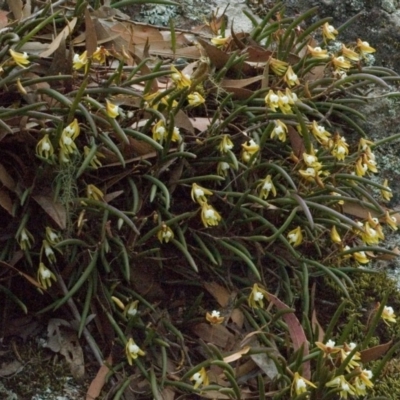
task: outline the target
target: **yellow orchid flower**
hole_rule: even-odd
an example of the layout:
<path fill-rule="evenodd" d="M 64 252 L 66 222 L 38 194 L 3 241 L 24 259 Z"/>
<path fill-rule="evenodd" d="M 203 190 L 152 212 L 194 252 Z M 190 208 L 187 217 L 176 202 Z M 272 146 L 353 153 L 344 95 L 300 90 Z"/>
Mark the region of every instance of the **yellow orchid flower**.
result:
<path fill-rule="evenodd" d="M 107 99 L 106 100 L 106 112 L 109 117 L 114 119 L 118 116 L 120 115 L 119 109 L 118 105 L 114 104 Z"/>
<path fill-rule="evenodd" d="M 73 68 L 76 70 L 78 70 L 85 66 L 86 67 L 88 63 L 87 51 L 84 51 L 81 55 L 75 54 L 73 58 Z"/>
<path fill-rule="evenodd" d="M 341 51 L 343 56 L 348 59 L 355 62 L 359 61 L 359 54 L 355 52 L 355 51 L 348 48 L 343 44 L 342 43 L 342 47 Z"/>
<path fill-rule="evenodd" d="M 311 382 L 303 377 L 297 372 L 295 372 L 293 382 L 291 386 L 291 396 L 294 397 L 294 394 L 298 396 L 302 394 L 307 392 L 307 386 L 311 386 L 312 388 L 316 388 L 316 385 L 315 385 Z"/>
<path fill-rule="evenodd" d="M 189 104 L 194 107 L 198 106 L 206 102 L 204 98 L 201 94 L 197 92 L 193 92 L 187 96 Z"/>
<path fill-rule="evenodd" d="M 207 203 L 207 197 L 205 196 L 209 196 L 213 195 L 213 192 L 193 182 L 191 192 L 191 197 L 194 202 L 198 202 L 201 206 L 203 203 Z"/>
<path fill-rule="evenodd" d="M 174 82 L 177 88 L 179 89 L 190 88 L 191 84 L 191 80 L 190 78 L 179 71 L 172 64 L 171 67 L 171 72 L 172 70 L 171 78 Z"/>
<path fill-rule="evenodd" d="M 248 298 L 248 305 L 252 308 L 264 308 L 264 299 L 268 299 L 268 292 L 257 284 L 254 284 L 252 288 L 251 292 Z"/>
<path fill-rule="evenodd" d="M 206 314 L 206 319 L 210 324 L 215 325 L 220 324 L 224 321 L 224 317 L 220 315 L 220 312 L 215 310 L 210 313 L 208 311 Z"/>
<path fill-rule="evenodd" d="M 54 148 L 49 138 L 49 134 L 45 134 L 43 138 L 37 143 L 36 148 L 36 154 L 42 158 L 48 159 L 52 157 L 54 154 Z"/>
<path fill-rule="evenodd" d="M 269 90 L 269 91 L 265 98 L 265 104 L 272 110 L 270 111 L 276 112 L 279 106 L 278 101 L 279 103 L 279 96 L 276 94 L 275 94 L 273 90 Z"/>
<path fill-rule="evenodd" d="M 33 236 L 26 228 L 22 228 L 24 229 L 21 229 L 19 236 L 17 239 L 19 245 L 21 249 L 21 250 L 26 251 L 24 250 L 29 250 L 34 242 L 35 241 Z"/>
<path fill-rule="evenodd" d="M 276 136 L 280 141 L 285 142 L 286 140 L 286 135 L 288 131 L 286 124 L 279 120 L 275 120 L 272 122 L 276 125 L 275 126 L 271 133 L 271 139 L 274 139 Z"/>
<path fill-rule="evenodd" d="M 351 64 L 344 56 L 340 56 L 336 57 L 333 57 L 332 60 L 333 65 L 336 70 L 346 70 L 350 69 L 352 65 Z"/>
<path fill-rule="evenodd" d="M 365 54 L 375 53 L 373 52 L 377 51 L 372 47 L 370 46 L 368 42 L 364 41 L 360 40 L 362 39 L 357 39 L 357 47 L 362 55 L 365 56 Z"/>
<path fill-rule="evenodd" d="M 339 394 L 341 399 L 342 398 L 347 399 L 349 395 L 355 395 L 355 390 L 353 386 L 345 379 L 344 375 L 340 375 L 331 380 L 331 381 L 327 382 L 325 386 L 339 389 Z"/>
<path fill-rule="evenodd" d="M 206 202 L 205 202 L 201 204 L 201 219 L 205 227 L 213 226 L 217 226 L 222 219 L 221 215 L 210 205 Z"/>
<path fill-rule="evenodd" d="M 174 238 L 174 234 L 171 228 L 164 223 L 163 223 L 160 230 L 158 231 L 157 236 L 158 240 L 162 243 L 164 242 L 167 243 L 172 239 Z"/>
<path fill-rule="evenodd" d="M 127 343 L 125 349 L 126 356 L 128 361 L 129 365 L 132 365 L 133 361 L 134 360 L 140 356 L 144 356 L 145 352 L 140 349 L 138 345 L 134 342 L 132 338 L 130 338 Z"/>
<path fill-rule="evenodd" d="M 303 235 L 300 226 L 298 226 L 298 227 L 290 231 L 287 235 L 287 237 L 289 241 L 289 243 L 294 245 L 294 247 L 296 247 L 300 245 L 303 241 Z"/>
<path fill-rule="evenodd" d="M 325 145 L 328 143 L 330 136 L 331 138 L 331 133 L 330 133 L 326 130 L 324 126 L 320 125 L 315 121 L 313 121 L 311 127 L 311 131 L 317 141 L 323 145 Z"/>
<path fill-rule="evenodd" d="M 233 149 L 234 145 L 230 138 L 230 136 L 226 134 L 224 134 L 218 146 L 218 150 L 222 153 L 226 153 L 230 150 Z"/>
<path fill-rule="evenodd" d="M 396 323 L 396 316 L 392 307 L 390 306 L 385 306 L 382 312 L 381 318 L 382 318 L 385 323 L 385 324 L 389 325 L 388 322 Z M 378 303 L 378 307 L 380 306 Z"/>
<path fill-rule="evenodd" d="M 338 31 L 331 25 L 327 22 L 323 25 L 322 29 L 322 33 L 325 41 L 326 40 L 335 40 L 336 36 L 337 34 L 338 36 Z"/>
<path fill-rule="evenodd" d="M 96 50 L 92 55 L 93 60 L 97 61 L 101 64 L 104 64 L 106 61 L 106 57 L 109 56 L 110 56 L 110 54 L 106 48 L 102 46 L 99 47 L 98 46 Z"/>
<path fill-rule="evenodd" d="M 52 280 L 55 281 L 57 280 L 56 277 L 53 272 L 52 272 L 46 267 L 44 263 L 40 262 L 37 274 L 37 279 L 41 286 L 45 289 L 46 289 L 52 286 Z"/>
<path fill-rule="evenodd" d="M 277 193 L 274 184 L 273 184 L 271 175 L 267 175 L 266 177 L 256 188 L 260 190 L 259 195 L 259 197 L 266 200 L 271 192 L 275 198 Z"/>
<path fill-rule="evenodd" d="M 321 47 L 314 47 L 314 48 L 309 45 L 307 46 L 309 54 L 311 54 L 312 57 L 321 59 L 325 59 L 329 57 L 328 52 L 326 49 L 322 49 Z"/>
<path fill-rule="evenodd" d="M 99 201 L 103 201 L 104 197 L 104 195 L 102 191 L 94 185 L 93 184 L 89 184 L 86 188 L 86 194 L 88 199 L 91 199 Z"/>
<path fill-rule="evenodd" d="M 337 347 L 335 341 L 334 341 L 330 339 L 325 344 L 321 342 L 315 342 L 315 344 L 319 349 L 323 351 L 324 355 L 322 356 L 325 358 L 331 358 L 331 355 L 339 353 L 341 349 L 339 348 L 341 347 Z"/>
<path fill-rule="evenodd" d="M 390 201 L 393 196 L 393 195 L 392 191 L 388 185 L 388 179 L 385 179 L 383 183 L 383 185 L 385 188 L 386 189 L 381 189 L 381 195 L 384 200 L 389 201 Z"/>
<path fill-rule="evenodd" d="M 269 60 L 269 65 L 274 74 L 280 76 L 284 75 L 289 65 L 287 62 L 276 59 L 272 57 Z"/>
<path fill-rule="evenodd" d="M 190 377 L 191 382 L 192 381 L 194 381 L 194 389 L 198 389 L 201 386 L 205 386 L 209 385 L 209 379 L 206 371 L 204 367 Z"/>
<path fill-rule="evenodd" d="M 22 53 L 14 51 L 15 50 L 10 49 L 9 51 L 12 58 L 15 63 L 19 66 L 23 68 L 26 68 L 27 64 L 28 66 L 30 62 L 28 58 L 28 54 L 25 52 Z"/>
<path fill-rule="evenodd" d="M 392 230 L 396 231 L 398 228 L 397 224 L 397 220 L 395 216 L 389 214 L 389 211 L 386 211 L 385 216 L 385 222 L 389 225 Z"/>
<path fill-rule="evenodd" d="M 291 66 L 288 66 L 288 67 L 283 78 L 285 82 L 286 82 L 288 86 L 292 86 L 299 85 L 300 83 L 298 76 L 295 74 Z"/>
<path fill-rule="evenodd" d="M 335 225 L 333 225 L 330 232 L 330 237 L 333 242 L 337 244 L 341 244 L 342 242 L 341 238 L 340 237 L 339 233 L 338 233 Z"/>

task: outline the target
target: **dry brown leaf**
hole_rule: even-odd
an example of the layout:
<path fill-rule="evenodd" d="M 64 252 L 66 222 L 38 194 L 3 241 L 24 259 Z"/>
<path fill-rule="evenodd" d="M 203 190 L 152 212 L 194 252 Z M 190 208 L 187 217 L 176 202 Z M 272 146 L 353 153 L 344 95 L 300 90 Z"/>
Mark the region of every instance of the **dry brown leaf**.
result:
<path fill-rule="evenodd" d="M 49 46 L 47 50 L 44 51 L 38 56 L 43 57 L 47 57 L 54 53 L 59 47 L 62 40 L 64 40 L 72 33 L 77 21 L 77 17 L 74 17 L 71 21 L 67 21 L 67 25 L 64 28 L 57 36 L 54 40 Z"/>
<path fill-rule="evenodd" d="M 100 394 L 103 387 L 106 381 L 106 377 L 108 373 L 110 370 L 108 366 L 109 365 L 113 366 L 112 365 L 112 357 L 113 356 L 109 355 L 106 361 L 100 368 L 96 375 L 96 376 L 92 381 L 90 385 L 86 394 L 86 400 L 92 400 L 97 399 L 97 398 Z"/>
<path fill-rule="evenodd" d="M 243 326 L 245 319 L 243 312 L 240 309 L 236 308 L 231 312 L 230 319 L 231 319 L 233 323 L 235 323 L 238 328 L 241 329 Z"/>
<path fill-rule="evenodd" d="M 13 15 L 16 20 L 20 20 L 22 18 L 23 14 L 23 4 L 22 0 L 7 0 L 7 1 L 9 8 L 13 14 Z"/>
<path fill-rule="evenodd" d="M 226 88 L 224 87 L 229 87 L 242 88 L 248 86 L 252 84 L 260 81 L 263 79 L 263 75 L 261 75 L 253 77 L 244 79 L 223 79 L 221 83 L 221 87 Z"/>
<path fill-rule="evenodd" d="M 194 134 L 194 128 L 192 122 L 183 110 L 179 110 L 175 116 L 174 119 L 175 126 L 179 128 L 184 129 L 192 134 Z"/>
<path fill-rule="evenodd" d="M 0 165 L 0 182 L 7 188 L 12 191 L 14 191 L 16 186 L 16 184 L 13 178 L 8 173 L 5 167 L 1 164 Z"/>
<path fill-rule="evenodd" d="M 228 356 L 223 358 L 223 361 L 227 363 L 233 362 L 239 359 L 244 355 L 248 353 L 251 348 L 250 346 L 245 346 L 245 347 Z"/>
<path fill-rule="evenodd" d="M 47 330 L 49 339 L 48 340 L 46 346 L 55 352 L 60 352 L 65 358 L 69 366 L 72 375 L 76 380 L 80 381 L 84 378 L 85 370 L 83 352 L 76 333 L 69 328 L 70 323 L 62 319 L 54 318 L 49 321 Z"/>
<path fill-rule="evenodd" d="M 226 86 L 222 88 L 227 92 L 233 94 L 233 98 L 235 99 L 242 100 L 246 100 L 251 97 L 254 93 L 253 91 L 245 88 L 230 87 Z M 217 88 L 216 91 L 218 90 Z"/>
<path fill-rule="evenodd" d="M 385 253 L 375 254 L 374 255 L 374 259 L 376 259 L 386 261 L 391 261 L 395 259 L 400 255 L 400 251 L 399 247 L 396 246 L 395 248 L 390 250 L 391 251 L 396 254 Z"/>
<path fill-rule="evenodd" d="M 13 216 L 13 203 L 10 197 L 8 192 L 2 189 L 0 189 L 0 206 L 4 209 L 12 216 Z"/>
<path fill-rule="evenodd" d="M 210 125 L 210 118 L 204 117 L 191 117 L 190 120 L 193 127 L 201 132 L 207 130 Z M 217 121 L 218 124 L 221 121 Z"/>
<path fill-rule="evenodd" d="M 303 139 L 295 128 L 289 125 L 287 126 L 288 130 L 288 135 L 294 155 L 300 160 L 301 160 L 305 151 L 305 147 Z"/>
<path fill-rule="evenodd" d="M 208 57 L 209 57 L 212 64 L 218 69 L 224 68 L 226 64 L 230 58 L 231 55 L 225 52 L 217 47 L 210 44 L 204 40 L 198 37 L 198 41 L 206 52 Z M 244 61 L 243 63 L 233 65 L 231 70 L 238 71 L 247 76 L 251 76 L 254 75 L 254 68 Z"/>
<path fill-rule="evenodd" d="M 269 355 L 265 353 L 256 353 L 258 354 L 254 354 L 250 355 L 251 358 L 263 372 L 267 375 L 270 380 L 274 379 L 279 373 L 273 359 L 269 357 Z"/>
<path fill-rule="evenodd" d="M 317 341 L 322 342 L 324 342 L 323 341 L 325 334 L 325 333 L 322 327 L 319 323 L 317 319 L 316 312 L 315 308 L 312 313 L 311 322 L 314 334 L 318 331 L 318 334 Z"/>
<path fill-rule="evenodd" d="M 23 370 L 23 365 L 20 361 L 16 360 L 15 360 L 8 363 L 2 363 L 0 369 L 0 377 L 4 378 L 5 377 L 17 374 Z"/>
<path fill-rule="evenodd" d="M 226 308 L 229 304 L 230 300 L 230 292 L 224 287 L 215 282 L 205 282 L 203 285 L 206 290 L 211 294 L 222 308 Z"/>
<path fill-rule="evenodd" d="M 195 325 L 191 327 L 192 332 L 202 339 L 204 342 L 214 344 L 219 347 L 225 351 L 229 351 L 233 348 L 235 341 L 235 337 L 227 328 L 222 325 L 213 325 L 205 323 L 200 323 Z"/>
<path fill-rule="evenodd" d="M 360 354 L 362 363 L 367 363 L 371 361 L 374 361 L 381 357 L 391 348 L 393 344 L 393 340 L 392 340 L 388 342 L 387 343 L 375 346 L 371 348 L 360 351 Z"/>
<path fill-rule="evenodd" d="M 171 388 L 167 387 L 165 388 L 163 388 L 160 393 L 160 398 L 163 400 L 174 400 L 176 396 L 176 392 Z"/>
<path fill-rule="evenodd" d="M 91 57 L 96 50 L 97 48 L 97 39 L 95 27 L 89 11 L 86 7 L 85 14 L 85 27 L 86 41 L 86 45 L 87 57 Z"/>
<path fill-rule="evenodd" d="M 7 16 L 9 13 L 9 12 L 2 10 L 0 10 L 0 29 L 4 28 L 4 27 L 8 26 L 8 20 Z"/>
<path fill-rule="evenodd" d="M 59 227 L 61 229 L 66 229 L 66 211 L 64 206 L 59 202 L 54 202 L 50 196 L 40 195 L 33 196 L 33 198 L 44 210 L 53 220 Z"/>
<path fill-rule="evenodd" d="M 282 314 L 282 319 L 286 322 L 293 345 L 294 351 L 296 351 L 303 347 L 303 358 L 309 354 L 309 345 L 303 328 L 299 321 L 293 312 L 292 312 Z M 280 310 L 291 310 L 288 306 L 271 293 L 268 293 L 268 299 Z M 310 361 L 306 361 L 303 365 L 303 375 L 306 379 L 310 379 L 311 376 Z"/>

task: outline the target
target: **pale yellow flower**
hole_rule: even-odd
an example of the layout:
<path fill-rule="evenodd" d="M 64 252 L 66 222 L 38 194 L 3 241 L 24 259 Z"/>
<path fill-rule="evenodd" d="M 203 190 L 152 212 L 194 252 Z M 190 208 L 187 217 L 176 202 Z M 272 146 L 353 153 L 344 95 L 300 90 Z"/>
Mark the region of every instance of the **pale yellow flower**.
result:
<path fill-rule="evenodd" d="M 28 58 L 28 54 L 25 52 L 22 53 L 14 51 L 15 50 L 10 49 L 9 51 L 12 58 L 15 63 L 19 66 L 23 68 L 26 68 L 27 64 L 28 66 L 30 62 Z"/>
<path fill-rule="evenodd" d="M 336 70 L 337 69 L 342 70 L 346 70 L 350 69 L 352 65 L 351 64 L 344 56 L 337 56 L 339 57 L 334 57 L 332 58 L 332 62 Z"/>
<path fill-rule="evenodd" d="M 53 272 L 52 272 L 46 267 L 44 263 L 40 262 L 37 274 L 37 279 L 41 286 L 45 289 L 46 289 L 52 286 L 52 280 L 55 281 L 57 280 L 56 277 Z"/>
<path fill-rule="evenodd" d="M 106 100 L 106 112 L 109 117 L 114 119 L 118 116 L 120 115 L 119 109 L 118 105 L 114 104 L 107 99 Z"/>
<path fill-rule="evenodd" d="M 103 153 L 96 151 L 89 163 L 89 164 L 92 168 L 97 169 L 103 165 L 99 159 L 100 158 L 105 158 L 105 156 Z M 88 146 L 84 146 L 84 154 L 86 158 L 88 156 L 90 152 L 90 148 Z"/>
<path fill-rule="evenodd" d="M 191 192 L 191 197 L 194 202 L 198 202 L 201 206 L 203 203 L 207 203 L 207 197 L 205 196 L 210 196 L 214 193 L 213 192 L 193 182 Z"/>
<path fill-rule="evenodd" d="M 325 59 L 329 57 L 328 52 L 326 49 L 322 49 L 321 47 L 314 47 L 314 48 L 309 45 L 307 46 L 308 50 L 312 57 L 321 59 Z"/>
<path fill-rule="evenodd" d="M 276 94 L 275 94 L 273 90 L 269 90 L 269 91 L 265 98 L 265 104 L 274 112 L 276 112 L 279 106 L 278 101 L 279 103 L 279 96 Z"/>
<path fill-rule="evenodd" d="M 323 31 L 322 31 L 324 39 L 327 40 L 335 40 L 336 36 L 338 33 L 338 31 L 331 25 L 327 22 L 323 25 Z"/>
<path fill-rule="evenodd" d="M 361 264 L 365 264 L 369 263 L 369 260 L 365 252 L 363 251 L 358 251 L 360 252 L 355 252 L 351 253 L 351 255 L 354 259 L 356 261 Z"/>
<path fill-rule="evenodd" d="M 355 52 L 355 51 L 348 48 L 343 44 L 342 45 L 342 55 L 346 58 L 352 61 L 356 61 L 355 62 L 359 61 L 359 54 Z"/>
<path fill-rule="evenodd" d="M 209 379 L 206 371 L 204 367 L 190 377 L 191 382 L 192 381 L 194 381 L 194 389 L 198 389 L 201 386 L 205 386 L 209 385 Z"/>
<path fill-rule="evenodd" d="M 373 47 L 370 46 L 368 42 L 364 41 L 360 40 L 362 39 L 357 39 L 357 47 L 362 55 L 373 53 L 376 51 Z"/>
<path fill-rule="evenodd" d="M 274 139 L 276 136 L 280 141 L 285 142 L 286 140 L 286 135 L 288 131 L 286 124 L 279 120 L 275 120 L 272 122 L 276 125 L 275 126 L 271 133 L 271 139 Z"/>
<path fill-rule="evenodd" d="M 254 284 L 252 288 L 251 292 L 248 298 L 248 305 L 252 308 L 264 308 L 264 299 L 268 300 L 268 292 L 257 284 Z"/>
<path fill-rule="evenodd" d="M 350 372 L 351 370 L 360 366 L 359 361 L 361 361 L 361 356 L 360 352 L 356 351 L 353 355 L 350 360 L 347 364 L 346 369 L 347 372 Z M 344 362 L 353 350 L 355 349 L 356 345 L 355 343 L 351 343 L 347 345 L 346 342 L 341 349 L 340 352 L 340 357 L 342 362 Z"/>
<path fill-rule="evenodd" d="M 37 143 L 36 148 L 36 154 L 42 158 L 48 159 L 52 157 L 54 154 L 54 148 L 49 138 L 49 134 L 45 134 L 43 138 Z"/>
<path fill-rule="evenodd" d="M 189 104 L 195 107 L 205 103 L 205 99 L 204 98 L 201 94 L 197 92 L 193 92 L 187 96 Z"/>
<path fill-rule="evenodd" d="M 77 54 L 74 55 L 73 60 L 73 68 L 76 70 L 78 70 L 87 65 L 88 62 L 87 51 L 84 51 L 80 56 Z"/>
<path fill-rule="evenodd" d="M 273 184 L 271 175 L 267 175 L 265 179 L 256 187 L 259 191 L 259 197 L 266 200 L 271 192 L 275 198 L 277 193 L 274 184 Z"/>
<path fill-rule="evenodd" d="M 206 314 L 206 319 L 210 324 L 215 325 L 220 324 L 224 321 L 224 317 L 220 315 L 220 312 L 215 310 L 210 313 L 208 311 Z"/>
<path fill-rule="evenodd" d="M 144 356 L 145 352 L 140 349 L 138 345 L 134 342 L 132 338 L 130 338 L 127 343 L 125 349 L 126 355 L 129 365 L 132 365 L 133 361 L 134 360 L 140 356 Z"/>
<path fill-rule="evenodd" d="M 297 372 L 294 373 L 294 378 L 291 387 L 291 393 L 292 399 L 294 394 L 298 396 L 302 394 L 307 392 L 307 386 L 311 386 L 312 388 L 316 388 L 316 385 L 315 385 L 311 382 L 303 377 Z"/>
<path fill-rule="evenodd" d="M 130 301 L 124 308 L 124 310 L 123 315 L 127 318 L 131 318 L 137 315 L 138 311 L 138 307 L 139 301 L 137 300 L 133 301 Z"/>
<path fill-rule="evenodd" d="M 389 213 L 389 211 L 386 211 L 385 216 L 385 221 L 390 227 L 394 231 L 398 229 L 397 222 L 397 220 L 395 216 L 391 216 Z"/>
<path fill-rule="evenodd" d="M 341 135 L 336 134 L 334 137 L 333 142 L 333 146 L 331 152 L 331 153 L 337 160 L 342 161 L 343 161 L 348 154 L 349 152 L 348 145 L 346 142 L 345 138 L 340 136 Z"/>
<path fill-rule="evenodd" d="M 229 163 L 222 161 L 223 162 L 219 162 L 217 166 L 217 174 L 220 176 L 225 177 L 228 175 L 229 169 L 230 171 L 231 166 Z"/>
<path fill-rule="evenodd" d="M 381 189 L 381 195 L 384 200 L 389 201 L 390 201 L 393 195 L 391 188 L 388 185 L 388 179 L 385 179 L 383 183 L 383 185 L 385 188 L 386 189 Z"/>
<path fill-rule="evenodd" d="M 288 66 L 288 67 L 283 78 L 284 80 L 288 85 L 288 86 L 292 86 L 299 85 L 300 83 L 298 76 L 295 74 L 291 66 Z"/>
<path fill-rule="evenodd" d="M 29 250 L 34 242 L 35 241 L 33 236 L 26 228 L 22 228 L 24 229 L 21 229 L 19 236 L 17 239 L 18 242 L 21 249 L 21 250 L 26 251 L 24 250 Z"/>
<path fill-rule="evenodd" d="M 213 226 L 217 226 L 222 219 L 221 215 L 210 205 L 206 202 L 204 202 L 201 206 L 201 218 L 203 223 L 205 227 Z"/>
<path fill-rule="evenodd" d="M 49 227 L 48 226 L 45 228 L 46 236 L 46 240 L 52 245 L 54 245 L 60 242 L 61 241 L 61 237 Z"/>
<path fill-rule="evenodd" d="M 214 37 L 211 39 L 211 43 L 217 46 L 224 46 L 227 42 L 229 39 L 229 37 L 222 37 L 221 35 L 217 35 L 219 36 Z"/>
<path fill-rule="evenodd" d="M 104 195 L 102 191 L 94 185 L 92 184 L 88 184 L 86 190 L 86 194 L 88 199 L 92 199 L 94 200 L 101 201 L 104 199 Z"/>
<path fill-rule="evenodd" d="M 277 92 L 278 98 L 278 103 L 279 109 L 283 112 L 281 113 L 287 114 L 292 113 L 291 105 L 294 103 L 293 98 L 289 95 L 287 90 L 285 94 L 280 91 Z"/>
<path fill-rule="evenodd" d="M 325 386 L 339 389 L 339 392 L 340 398 L 348 399 L 349 394 L 350 396 L 355 395 L 355 390 L 353 386 L 345 379 L 344 375 L 339 375 L 341 376 L 336 377 L 327 383 L 326 384 Z"/>
<path fill-rule="evenodd" d="M 106 48 L 102 46 L 99 47 L 98 46 L 96 50 L 92 55 L 93 60 L 97 61 L 101 64 L 104 64 L 106 61 L 106 57 L 109 56 L 110 56 L 110 54 Z"/>
<path fill-rule="evenodd" d="M 162 224 L 161 229 L 158 231 L 157 236 L 158 240 L 162 243 L 164 242 L 167 243 L 172 239 L 174 238 L 174 234 L 171 228 L 165 224 Z"/>
<path fill-rule="evenodd" d="M 232 141 L 231 140 L 229 135 L 224 134 L 218 146 L 218 150 L 222 153 L 225 153 L 232 149 L 233 149 L 234 145 Z"/>
<path fill-rule="evenodd" d="M 43 240 L 42 243 L 42 247 L 40 252 L 41 258 L 43 253 L 44 252 L 49 262 L 53 264 L 54 262 L 55 264 L 56 260 L 55 254 L 49 243 L 47 240 Z"/>
<path fill-rule="evenodd" d="M 323 145 L 325 145 L 328 143 L 330 136 L 331 138 L 331 133 L 327 132 L 324 126 L 320 125 L 315 121 L 313 121 L 311 127 L 312 134 L 313 134 L 317 141 Z"/>
<path fill-rule="evenodd" d="M 316 346 L 321 350 L 322 350 L 324 354 L 323 357 L 325 358 L 329 358 L 332 356 L 331 355 L 339 353 L 341 349 L 340 347 L 337 347 L 335 341 L 334 341 L 330 339 L 325 344 L 321 342 L 315 342 Z"/>
<path fill-rule="evenodd" d="M 279 76 L 280 76 L 284 75 L 289 65 L 287 62 L 276 59 L 272 57 L 269 60 L 269 64 L 270 68 L 273 72 L 275 74 Z"/>
<path fill-rule="evenodd" d="M 178 89 L 189 88 L 190 88 L 191 84 L 191 80 L 190 78 L 179 71 L 172 65 L 171 66 L 171 72 L 172 70 L 171 78 L 174 82 Z"/>
<path fill-rule="evenodd" d="M 290 245 L 291 243 L 295 247 L 299 246 L 303 241 L 303 236 L 300 225 L 298 227 L 290 231 L 287 235 Z"/>
<path fill-rule="evenodd" d="M 252 139 L 250 139 L 247 143 L 243 143 L 242 146 L 242 160 L 247 163 L 248 162 L 249 162 L 252 156 L 259 151 L 260 148 L 258 144 Z"/>
<path fill-rule="evenodd" d="M 396 316 L 392 307 L 390 306 L 384 306 L 381 317 L 386 324 L 389 325 L 388 322 L 396 323 Z"/>
<path fill-rule="evenodd" d="M 339 233 L 338 233 L 335 225 L 333 225 L 330 232 L 330 236 L 331 240 L 335 243 L 340 244 L 342 243 L 341 237 L 340 237 Z"/>

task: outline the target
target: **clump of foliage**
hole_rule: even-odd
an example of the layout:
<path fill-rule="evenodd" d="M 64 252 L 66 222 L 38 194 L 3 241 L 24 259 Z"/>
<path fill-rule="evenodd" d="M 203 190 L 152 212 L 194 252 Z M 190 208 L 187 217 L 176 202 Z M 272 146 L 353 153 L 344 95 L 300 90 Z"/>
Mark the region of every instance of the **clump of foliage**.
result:
<path fill-rule="evenodd" d="M 30 298 L 40 305 L 39 313 L 69 312 L 78 322 L 78 335 L 85 338 L 100 364 L 106 357 L 116 379 L 112 392 L 119 399 L 126 390 L 134 390 L 143 399 L 172 392 L 238 399 L 248 394 L 263 399 L 361 397 L 373 391 L 373 382 L 397 346 L 388 346 L 386 355 L 370 370 L 366 364 L 384 355 L 377 348 L 370 356 L 370 340 L 378 325 L 395 322 L 395 315 L 383 293 L 360 342 L 349 342 L 354 320 L 346 321 L 342 333 L 334 330 L 350 298 L 349 289 L 354 286 L 350 273 L 369 272 L 367 265 L 375 258 L 395 254 L 380 246 L 387 229 L 397 229 L 395 216 L 371 194 L 371 187 L 379 189 L 385 202 L 392 196 L 387 180 L 379 183 L 369 177 L 379 171 L 373 147 L 357 121 L 365 117 L 356 109 L 372 86 L 380 86 L 390 94 L 390 83 L 400 78 L 385 68 L 364 66 L 374 49 L 367 42 L 331 46 L 339 32 L 325 19 L 306 27 L 302 26 L 316 9 L 294 18 L 284 16 L 282 4 L 276 4 L 250 34 L 228 33 L 223 18 L 213 17 L 209 24 L 213 39 L 198 37 L 202 58 L 181 68 L 164 56 L 152 57 L 150 39 L 141 53 L 126 41 L 100 45 L 92 40 L 94 19 L 79 0 L 74 7 L 51 13 L 46 7 L 34 22 L 16 23 L 11 31 L 2 32 L 2 74 L 0 78 L 4 108 L 0 109 L 1 147 L 2 264 L 9 274 L 0 287 L 9 302 L 17 303 L 24 312 L 31 312 Z M 59 30 L 66 27 L 66 21 L 75 21 L 69 27 L 71 45 L 62 44 L 49 65 L 43 55 L 31 54 L 25 45 L 54 26 Z M 325 334 L 318 322 L 314 298 L 324 299 L 323 278 L 331 280 L 346 299 L 329 318 Z M 185 54 L 188 39 L 183 40 L 172 26 L 170 46 L 174 54 Z M 86 50 L 74 46 L 83 30 L 87 30 Z M 33 288 L 30 294 L 17 291 L 22 279 Z"/>

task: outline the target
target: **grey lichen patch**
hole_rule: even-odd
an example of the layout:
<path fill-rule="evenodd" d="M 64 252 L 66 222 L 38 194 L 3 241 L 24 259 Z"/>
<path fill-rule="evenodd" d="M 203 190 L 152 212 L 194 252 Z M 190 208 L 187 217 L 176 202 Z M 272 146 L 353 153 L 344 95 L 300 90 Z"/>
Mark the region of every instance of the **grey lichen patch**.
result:
<path fill-rule="evenodd" d="M 396 0 L 382 0 L 381 7 L 383 10 L 389 13 L 392 13 L 396 11 L 398 5 Z"/>
<path fill-rule="evenodd" d="M 144 22 L 154 25 L 159 25 L 164 26 L 168 25 L 169 21 L 177 17 L 180 10 L 175 6 L 171 6 L 148 4 L 150 5 L 143 5 L 141 10 L 139 19 Z"/>

